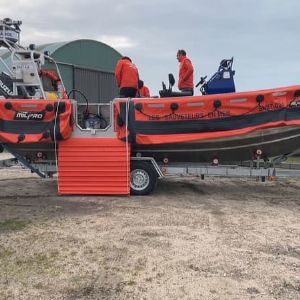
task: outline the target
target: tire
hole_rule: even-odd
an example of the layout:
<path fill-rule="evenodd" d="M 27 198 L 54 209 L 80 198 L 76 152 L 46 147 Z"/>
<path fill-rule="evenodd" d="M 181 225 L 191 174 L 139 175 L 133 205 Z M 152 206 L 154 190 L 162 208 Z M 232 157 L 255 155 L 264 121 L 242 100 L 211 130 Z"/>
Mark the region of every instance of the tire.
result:
<path fill-rule="evenodd" d="M 130 188 L 130 193 L 133 195 L 147 195 L 151 193 L 155 187 L 157 182 L 157 174 L 154 168 L 151 163 L 143 161 L 132 161 L 131 164 Z"/>

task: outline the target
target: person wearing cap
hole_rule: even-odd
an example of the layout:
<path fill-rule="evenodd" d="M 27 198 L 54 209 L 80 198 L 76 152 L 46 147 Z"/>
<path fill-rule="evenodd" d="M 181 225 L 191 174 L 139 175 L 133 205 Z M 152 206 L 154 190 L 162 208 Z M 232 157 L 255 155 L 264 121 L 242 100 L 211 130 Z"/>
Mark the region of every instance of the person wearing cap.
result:
<path fill-rule="evenodd" d="M 139 80 L 138 84 L 139 90 L 139 96 L 142 97 L 150 97 L 150 91 L 148 87 L 144 85 L 144 84 L 143 80 Z"/>
<path fill-rule="evenodd" d="M 115 71 L 115 75 L 118 87 L 119 87 L 119 93 L 120 97 L 132 98 L 136 96 L 138 89 L 139 73 L 137 68 L 130 58 L 126 56 L 123 56 L 117 63 Z"/>
<path fill-rule="evenodd" d="M 194 93 L 194 86 L 193 77 L 194 69 L 191 61 L 186 55 L 186 51 L 182 49 L 177 51 L 177 59 L 180 64 L 179 65 L 179 74 L 178 87 L 180 91 L 193 95 Z"/>

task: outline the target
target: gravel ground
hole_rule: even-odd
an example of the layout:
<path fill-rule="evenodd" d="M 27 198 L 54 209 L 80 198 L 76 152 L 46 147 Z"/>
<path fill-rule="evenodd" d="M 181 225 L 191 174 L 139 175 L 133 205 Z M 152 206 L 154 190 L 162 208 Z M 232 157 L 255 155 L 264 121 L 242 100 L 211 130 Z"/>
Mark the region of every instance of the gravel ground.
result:
<path fill-rule="evenodd" d="M 199 178 L 173 178 L 161 180 L 154 194 L 142 197 L 58 196 L 55 179 L 40 179 L 18 167 L 0 169 L 0 299 L 216 299 L 300 299 L 300 199 L 299 195 L 300 181 L 292 178 L 262 183 L 252 179 L 208 178 L 202 182 Z"/>

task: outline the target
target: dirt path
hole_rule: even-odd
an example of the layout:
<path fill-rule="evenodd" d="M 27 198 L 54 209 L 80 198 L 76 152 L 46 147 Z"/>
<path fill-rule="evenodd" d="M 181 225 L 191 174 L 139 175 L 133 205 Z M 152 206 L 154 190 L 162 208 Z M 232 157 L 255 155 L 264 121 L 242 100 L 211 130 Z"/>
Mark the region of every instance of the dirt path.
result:
<path fill-rule="evenodd" d="M 28 171 L 10 168 L 0 170 L 0 299 L 285 299 L 300 299 L 300 181 L 292 179 L 263 183 L 252 180 L 209 178 L 203 181 L 197 178 L 166 179 L 160 182 L 154 194 L 149 197 L 57 196 L 55 180 L 42 180 L 31 175 Z"/>

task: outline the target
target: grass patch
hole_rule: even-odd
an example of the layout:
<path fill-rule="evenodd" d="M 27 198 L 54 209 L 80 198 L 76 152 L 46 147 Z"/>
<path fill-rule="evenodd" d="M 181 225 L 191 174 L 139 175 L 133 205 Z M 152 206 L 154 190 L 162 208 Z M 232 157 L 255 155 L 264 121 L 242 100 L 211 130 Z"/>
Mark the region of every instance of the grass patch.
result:
<path fill-rule="evenodd" d="M 13 230 L 15 231 L 24 229 L 29 223 L 30 222 L 21 221 L 13 219 L 8 219 L 4 221 L 0 221 L 0 232 L 3 231 L 8 231 Z"/>
<path fill-rule="evenodd" d="M 25 286 L 29 285 L 37 290 L 41 290 L 45 288 L 46 284 L 43 280 L 43 278 L 56 278 L 60 271 L 56 266 L 53 258 L 49 257 L 45 254 L 41 253 L 37 253 L 32 255 L 23 255 L 13 251 L 9 249 L 3 249 L 0 253 L 0 288 L 1 286 L 1 282 L 8 284 L 12 282 L 17 282 Z M 40 278 L 41 280 L 37 282 L 35 281 L 33 286 L 30 282 L 31 278 L 35 278 L 36 277 Z M 0 300 L 1 298 L 1 294 L 0 292 Z"/>
<path fill-rule="evenodd" d="M 15 254 L 15 250 L 14 252 L 13 250 L 8 248 L 3 248 L 5 249 L 0 249 L 0 259 L 2 259 L 10 257 L 14 254 Z"/>
<path fill-rule="evenodd" d="M 37 273 L 42 273 L 52 267 L 53 259 L 42 253 L 37 253 L 39 254 L 34 254 L 34 255 L 30 257 L 26 257 L 22 259 L 18 259 L 16 262 L 16 265 L 23 268 L 29 269 L 33 271 L 36 270 Z"/>

